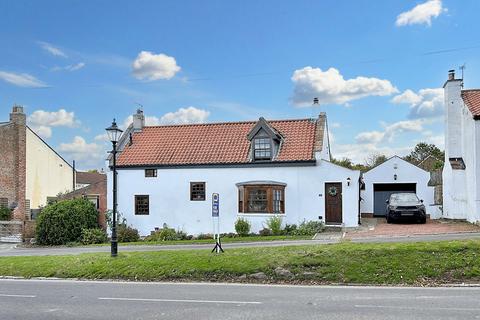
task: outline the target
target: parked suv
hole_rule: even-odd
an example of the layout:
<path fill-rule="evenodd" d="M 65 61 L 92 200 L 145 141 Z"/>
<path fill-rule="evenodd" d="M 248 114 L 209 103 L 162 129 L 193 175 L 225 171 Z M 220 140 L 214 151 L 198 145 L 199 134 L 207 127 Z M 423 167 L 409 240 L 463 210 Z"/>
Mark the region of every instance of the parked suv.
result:
<path fill-rule="evenodd" d="M 415 219 L 421 223 L 426 223 L 426 210 L 422 200 L 419 200 L 415 193 L 395 193 L 390 196 L 389 200 L 386 201 L 387 205 L 387 209 L 386 213 L 387 223 L 390 223 L 396 220 L 403 218 Z"/>

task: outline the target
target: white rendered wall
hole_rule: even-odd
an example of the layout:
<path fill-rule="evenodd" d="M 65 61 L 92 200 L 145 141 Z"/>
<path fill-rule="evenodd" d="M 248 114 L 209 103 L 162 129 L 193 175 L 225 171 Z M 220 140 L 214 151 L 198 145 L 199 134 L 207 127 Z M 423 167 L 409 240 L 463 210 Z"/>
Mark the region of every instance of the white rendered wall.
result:
<path fill-rule="evenodd" d="M 480 208 L 479 203 L 480 199 L 479 188 L 480 178 L 477 173 L 480 172 L 480 164 L 478 163 L 480 148 L 480 126 L 479 122 L 474 120 L 472 115 L 462 100 L 452 99 L 455 103 L 448 106 L 451 110 L 447 114 L 447 123 L 450 122 L 450 117 L 454 110 L 460 120 L 459 137 L 455 139 L 457 145 L 461 147 L 459 152 L 457 146 L 452 152 L 451 147 L 452 143 L 447 143 L 452 138 L 447 133 L 446 140 L 445 163 L 443 174 L 443 209 L 444 217 L 454 219 L 465 219 L 471 222 L 476 222 L 480 221 Z M 448 159 L 454 157 L 458 157 L 458 151 L 465 164 L 465 170 L 452 170 L 451 166 Z"/>
<path fill-rule="evenodd" d="M 359 172 L 340 167 L 324 160 L 319 160 L 316 166 L 302 167 L 274 167 L 208 168 L 158 169 L 156 178 L 145 178 L 143 169 L 123 169 L 118 171 L 118 209 L 127 220 L 128 224 L 138 229 L 141 235 L 147 235 L 156 227 L 162 227 L 164 223 L 173 228 L 183 230 L 189 234 L 212 233 L 211 202 L 212 193 L 220 193 L 220 233 L 234 232 L 234 224 L 238 217 L 244 217 L 252 223 L 252 232 L 257 232 L 264 227 L 265 222 L 272 214 L 238 214 L 238 190 L 235 183 L 249 181 L 268 180 L 286 183 L 285 194 L 285 214 L 281 215 L 284 223 L 297 224 L 304 220 L 318 220 L 319 216 L 325 217 L 324 207 L 324 182 L 342 182 L 343 192 L 343 221 L 345 226 L 350 227 L 357 226 L 358 204 L 358 184 Z M 134 214 L 134 195 L 150 195 L 150 214 L 143 216 Z M 190 182 L 206 181 L 206 201 L 190 201 Z M 108 191 L 112 191 L 112 174 L 108 171 Z M 351 185 L 347 187 L 347 178 L 351 178 Z M 110 202 L 113 197 L 108 197 Z M 113 207 L 109 202 L 109 208 Z"/>
<path fill-rule="evenodd" d="M 365 173 L 363 177 L 365 185 L 365 190 L 362 190 L 361 195 L 362 199 L 361 206 L 361 213 L 373 213 L 374 209 L 374 184 L 393 183 L 416 183 L 417 196 L 424 201 L 427 213 L 433 219 L 441 217 L 441 213 L 437 206 L 434 206 L 434 187 L 429 187 L 428 182 L 430 179 L 430 173 L 404 160 L 399 157 L 395 156 L 378 166 Z M 394 180 L 394 174 L 397 174 L 397 180 Z"/>

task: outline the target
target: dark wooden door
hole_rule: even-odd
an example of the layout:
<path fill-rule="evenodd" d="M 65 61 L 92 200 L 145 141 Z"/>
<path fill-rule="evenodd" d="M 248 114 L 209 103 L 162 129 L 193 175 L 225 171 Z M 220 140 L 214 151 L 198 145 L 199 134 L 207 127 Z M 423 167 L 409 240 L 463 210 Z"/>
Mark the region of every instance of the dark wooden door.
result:
<path fill-rule="evenodd" d="M 325 183 L 325 219 L 326 223 L 331 224 L 342 224 L 342 183 Z"/>

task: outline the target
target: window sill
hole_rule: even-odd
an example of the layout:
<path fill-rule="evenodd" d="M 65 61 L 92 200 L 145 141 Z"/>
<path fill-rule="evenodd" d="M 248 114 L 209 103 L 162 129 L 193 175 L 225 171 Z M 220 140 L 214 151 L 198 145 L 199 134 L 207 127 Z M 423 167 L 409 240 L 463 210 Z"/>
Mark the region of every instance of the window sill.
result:
<path fill-rule="evenodd" d="M 254 217 L 271 217 L 278 216 L 282 217 L 287 215 L 284 213 L 237 213 L 237 216 Z"/>

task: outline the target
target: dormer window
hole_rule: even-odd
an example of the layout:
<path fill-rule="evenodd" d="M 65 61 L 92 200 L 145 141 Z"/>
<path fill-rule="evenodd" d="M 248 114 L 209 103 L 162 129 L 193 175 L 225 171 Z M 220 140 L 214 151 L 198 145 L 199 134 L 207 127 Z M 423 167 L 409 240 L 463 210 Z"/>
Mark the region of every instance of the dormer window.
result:
<path fill-rule="evenodd" d="M 260 118 L 258 122 L 255 125 L 250 131 L 247 137 L 251 144 L 251 161 L 274 161 L 279 151 L 282 138 L 281 134 L 270 125 L 264 118 Z"/>
<path fill-rule="evenodd" d="M 257 160 L 271 160 L 272 156 L 272 150 L 271 139 L 269 138 L 255 138 L 254 141 L 254 159 Z"/>

